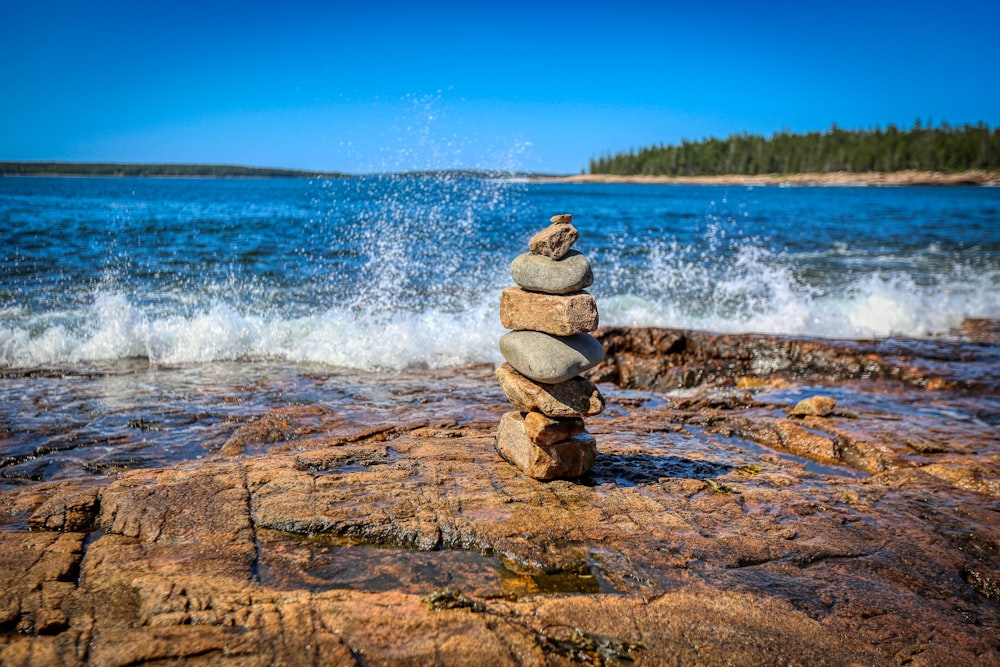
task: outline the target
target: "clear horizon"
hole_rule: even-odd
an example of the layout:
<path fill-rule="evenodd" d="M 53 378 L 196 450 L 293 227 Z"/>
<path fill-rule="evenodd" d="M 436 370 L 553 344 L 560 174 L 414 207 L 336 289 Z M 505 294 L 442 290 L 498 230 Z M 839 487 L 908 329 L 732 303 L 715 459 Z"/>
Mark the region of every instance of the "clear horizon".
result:
<path fill-rule="evenodd" d="M 641 1 L 608 7 L 594 3 L 507 4 L 502 11 L 489 6 L 386 4 L 370 7 L 219 2 L 137 6 L 118 2 L 41 2 L 8 5 L 0 31 L 0 56 L 7 62 L 1 77 L 0 160 L 147 163 L 228 164 L 351 173 L 437 169 L 490 169 L 579 174 L 591 157 L 645 146 L 733 134 L 823 131 L 835 124 L 850 129 L 932 122 L 1000 124 L 999 7 L 982 1 L 942 8 L 928 3 L 840 3 L 835 10 L 779 2 L 760 9 L 726 1 L 699 8 Z"/>

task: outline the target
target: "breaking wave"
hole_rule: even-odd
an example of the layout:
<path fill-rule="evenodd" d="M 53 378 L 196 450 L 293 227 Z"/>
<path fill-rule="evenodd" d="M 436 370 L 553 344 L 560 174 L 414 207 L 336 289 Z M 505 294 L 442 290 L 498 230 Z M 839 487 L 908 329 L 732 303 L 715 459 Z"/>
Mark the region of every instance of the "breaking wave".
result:
<path fill-rule="evenodd" d="M 500 360 L 495 341 L 503 334 L 497 313 L 500 290 L 511 283 L 507 266 L 553 213 L 574 212 L 581 237 L 577 247 L 591 259 L 602 325 L 675 327 L 728 333 L 751 332 L 839 338 L 948 336 L 966 317 L 1000 318 L 1000 269 L 997 265 L 996 198 L 951 203 L 987 191 L 935 192 L 799 189 L 746 190 L 727 202 L 718 189 L 638 186 L 543 186 L 501 178 L 372 177 L 310 183 L 141 180 L 25 179 L 8 201 L 20 217 L 0 268 L 0 366 L 33 367 L 138 359 L 161 365 L 262 359 L 370 370 L 449 367 Z M 828 230 L 848 224 L 856 229 L 833 238 Z M 898 230 L 884 222 L 900 218 Z M 873 202 L 886 210 L 873 215 Z"/>

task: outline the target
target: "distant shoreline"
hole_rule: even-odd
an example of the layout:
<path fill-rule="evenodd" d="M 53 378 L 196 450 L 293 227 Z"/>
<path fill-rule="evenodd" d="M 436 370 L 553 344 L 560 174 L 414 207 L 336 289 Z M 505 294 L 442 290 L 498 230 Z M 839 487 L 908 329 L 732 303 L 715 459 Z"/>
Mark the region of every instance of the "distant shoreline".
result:
<path fill-rule="evenodd" d="M 340 173 L 265 167 L 251 167 L 223 164 L 174 163 L 124 163 L 102 162 L 0 161 L 0 176 L 9 177 L 25 176 L 46 177 L 149 177 L 176 178 L 327 178 L 350 177 Z"/>
<path fill-rule="evenodd" d="M 671 184 L 686 185 L 842 185 L 906 186 L 923 185 L 946 186 L 969 185 L 1000 185 L 1000 171 L 970 170 L 952 173 L 917 171 L 869 172 L 859 173 L 843 172 L 788 174 L 676 176 L 586 174 L 563 176 L 538 176 L 529 178 L 529 182 L 578 184 L 585 183 Z"/>
<path fill-rule="evenodd" d="M 1000 171 L 972 170 L 952 172 L 918 171 L 914 170 L 891 172 L 845 172 L 747 175 L 737 174 L 688 176 L 588 174 L 561 175 L 485 170 L 431 170 L 373 174 L 358 174 L 230 165 L 153 163 L 71 163 L 49 162 L 0 162 L 0 177 L 75 177 L 206 178 L 322 178 L 347 179 L 365 176 L 396 176 L 413 177 L 462 176 L 505 179 L 513 177 L 533 183 L 557 183 L 576 184 L 597 183 L 703 185 L 739 185 L 900 186 L 928 185 L 937 186 L 977 185 L 1000 186 Z"/>

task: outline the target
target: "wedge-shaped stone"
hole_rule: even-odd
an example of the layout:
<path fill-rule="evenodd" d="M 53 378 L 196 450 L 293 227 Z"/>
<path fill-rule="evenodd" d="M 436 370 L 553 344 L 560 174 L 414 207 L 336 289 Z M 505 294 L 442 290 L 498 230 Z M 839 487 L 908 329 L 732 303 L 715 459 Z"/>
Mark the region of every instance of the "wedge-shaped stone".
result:
<path fill-rule="evenodd" d="M 556 336 L 536 331 L 513 331 L 502 336 L 499 341 L 500 352 L 511 366 L 521 374 L 535 381 L 552 384 L 563 382 L 570 379 L 601 362 L 604 357 L 603 347 L 592 335 L 584 333 L 567 336 Z"/>
<path fill-rule="evenodd" d="M 585 431 L 585 425 L 582 418 L 551 418 L 538 411 L 530 411 L 525 414 L 524 419 L 525 434 L 532 443 L 541 446 L 553 444 L 571 438 Z"/>
<path fill-rule="evenodd" d="M 578 230 L 572 224 L 564 223 L 556 223 L 551 225 L 534 235 L 529 242 L 529 249 L 533 253 L 549 257 L 555 260 L 561 259 L 569 252 L 572 246 L 579 238 Z"/>
<path fill-rule="evenodd" d="M 526 411 L 537 411 L 550 417 L 563 418 L 591 416 L 601 413 L 604 409 L 605 401 L 597 386 L 589 380 L 579 376 L 562 383 L 553 385 L 534 382 L 519 373 L 508 363 L 503 363 L 496 369 L 496 377 L 502 390 L 510 402 L 520 409 Z"/>
<path fill-rule="evenodd" d="M 596 458 L 596 440 L 586 431 L 571 438 L 547 445 L 535 445 L 525 433 L 524 418 L 525 414 L 519 411 L 505 413 L 501 419 L 495 441 L 497 452 L 506 460 L 517 467 L 528 476 L 541 480 L 578 477 L 591 469 Z"/>
<path fill-rule="evenodd" d="M 509 287 L 502 291 L 500 305 L 500 318 L 503 327 L 508 329 L 540 331 L 559 336 L 566 336 L 594 331 L 598 327 L 599 317 L 596 303 L 591 295 L 584 291 L 563 295 L 556 295 L 531 292 L 520 287 Z"/>
<path fill-rule="evenodd" d="M 515 283 L 528 290 L 553 294 L 565 294 L 582 290 L 591 285 L 595 279 L 589 262 L 583 254 L 573 249 L 560 259 L 556 260 L 542 255 L 531 253 L 524 253 L 513 260 L 510 267 L 510 274 Z"/>
<path fill-rule="evenodd" d="M 555 215 L 550 218 L 550 223 L 571 223 L 573 218 L 572 214 L 565 213 Z"/>
<path fill-rule="evenodd" d="M 836 399 L 830 397 L 819 395 L 814 395 L 798 402 L 788 413 L 788 417 L 802 417 L 812 415 L 823 417 L 829 416 L 833 411 L 836 405 Z"/>

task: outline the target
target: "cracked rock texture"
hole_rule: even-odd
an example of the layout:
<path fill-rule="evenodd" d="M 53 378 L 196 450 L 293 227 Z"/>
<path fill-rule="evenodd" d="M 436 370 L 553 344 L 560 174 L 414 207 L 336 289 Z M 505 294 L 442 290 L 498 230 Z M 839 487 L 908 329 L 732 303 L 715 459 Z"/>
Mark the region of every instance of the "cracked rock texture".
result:
<path fill-rule="evenodd" d="M 647 665 L 996 665 L 1000 662 L 1000 412 L 996 340 L 854 343 L 642 329 L 607 329 L 597 332 L 608 358 L 589 373 L 607 397 L 607 410 L 587 423 L 602 445 L 591 473 L 576 481 L 536 482 L 501 460 L 493 450 L 493 428 L 507 407 L 488 367 L 454 371 L 465 392 L 457 399 L 444 391 L 383 411 L 352 405 L 349 420 L 337 405 L 276 405 L 250 420 L 213 431 L 203 459 L 49 480 L 24 479 L 0 489 L 0 665 L 128 665 L 177 661 L 208 665 L 565 665 L 628 658 Z M 798 401 L 816 394 L 837 399 L 831 414 L 790 419 L 786 414 Z"/>

